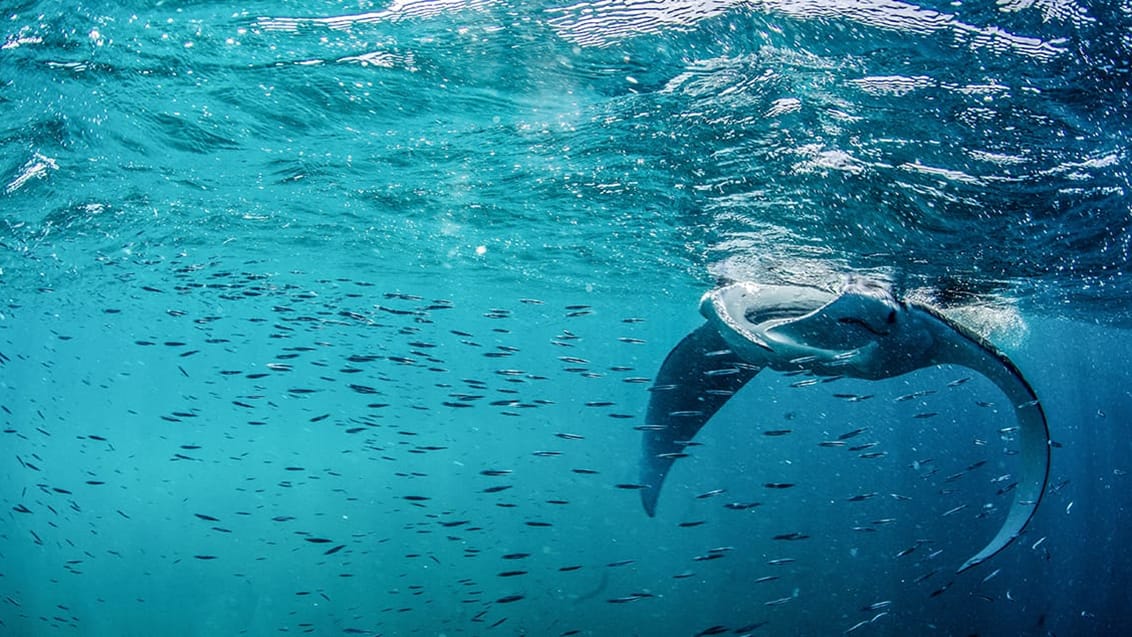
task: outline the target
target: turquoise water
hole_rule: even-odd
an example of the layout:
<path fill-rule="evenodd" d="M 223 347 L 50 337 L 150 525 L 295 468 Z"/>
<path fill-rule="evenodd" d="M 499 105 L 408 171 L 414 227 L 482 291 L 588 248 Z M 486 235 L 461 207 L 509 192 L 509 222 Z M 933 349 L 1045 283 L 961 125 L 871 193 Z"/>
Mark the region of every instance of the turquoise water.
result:
<path fill-rule="evenodd" d="M 564 635 L 831 634 L 1121 634 L 1128 631 L 1129 343 L 1128 114 L 1132 4 L 1047 0 L 914 5 L 897 2 L 605 2 L 568 4 L 453 1 L 377 3 L 22 3 L 0 6 L 0 417 L 0 633 L 17 635 L 438 634 Z M 1007 351 L 1041 396 L 1056 443 L 1049 491 L 1032 525 L 1009 549 L 969 573 L 953 572 L 997 530 L 1016 459 L 1011 419 L 994 387 L 958 368 L 931 369 L 888 381 L 798 384 L 793 377 L 762 373 L 712 421 L 672 472 L 655 519 L 645 516 L 635 489 L 648 388 L 670 348 L 701 323 L 696 300 L 720 279 L 835 287 L 852 272 L 889 282 L 902 296 L 934 304 Z M 860 428 L 861 453 L 818 445 Z"/>

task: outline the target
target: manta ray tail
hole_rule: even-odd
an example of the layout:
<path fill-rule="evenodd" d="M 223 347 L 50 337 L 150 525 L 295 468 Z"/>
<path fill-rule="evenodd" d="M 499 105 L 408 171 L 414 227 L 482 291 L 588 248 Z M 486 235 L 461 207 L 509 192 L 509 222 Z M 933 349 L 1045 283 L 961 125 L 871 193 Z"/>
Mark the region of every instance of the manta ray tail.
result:
<path fill-rule="evenodd" d="M 682 340 L 668 355 L 661 367 L 653 387 L 647 411 L 640 475 L 642 505 L 650 517 L 654 516 L 662 484 L 673 463 L 683 454 L 686 445 L 727 400 L 758 372 L 759 368 L 742 361 L 729 350 L 722 337 L 714 327 L 705 323 Z"/>

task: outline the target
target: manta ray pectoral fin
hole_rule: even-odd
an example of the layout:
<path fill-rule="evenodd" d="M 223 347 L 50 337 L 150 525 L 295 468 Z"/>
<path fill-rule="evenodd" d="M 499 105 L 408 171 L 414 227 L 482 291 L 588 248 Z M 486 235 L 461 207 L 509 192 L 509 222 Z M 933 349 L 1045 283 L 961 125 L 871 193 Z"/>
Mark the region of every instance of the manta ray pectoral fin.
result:
<path fill-rule="evenodd" d="M 1047 424 L 1043 409 L 1038 401 L 1034 400 L 1014 404 L 1020 427 L 1020 435 L 1022 470 L 1007 517 L 994 538 L 981 550 L 965 562 L 957 571 L 961 573 L 985 561 L 1002 550 L 1021 534 L 1036 512 L 1047 484 L 1050 459 L 1050 444 Z M 1020 375 L 1019 380 L 1026 382 Z"/>
<path fill-rule="evenodd" d="M 1011 360 L 985 340 L 928 307 L 914 306 L 918 310 L 927 314 L 945 328 L 937 332 L 938 343 L 933 358 L 935 362 L 962 365 L 987 377 L 1005 394 L 1013 406 L 1019 429 L 1020 456 L 1022 465 L 1019 478 L 1014 489 L 1014 498 L 1003 524 L 987 545 L 962 565 L 957 572 L 962 572 L 985 561 L 1002 550 L 1021 534 L 1035 513 L 1044 493 L 1048 480 L 1050 460 L 1050 436 L 1045 413 L 1032 387 Z"/>
<path fill-rule="evenodd" d="M 641 498 L 645 511 L 650 517 L 654 516 L 662 485 L 675 460 L 682 456 L 686 445 L 728 399 L 760 370 L 756 367 L 745 363 L 730 350 L 720 334 L 711 324 L 704 324 L 685 337 L 667 356 L 659 371 L 651 393 L 647 411 L 640 469 Z"/>

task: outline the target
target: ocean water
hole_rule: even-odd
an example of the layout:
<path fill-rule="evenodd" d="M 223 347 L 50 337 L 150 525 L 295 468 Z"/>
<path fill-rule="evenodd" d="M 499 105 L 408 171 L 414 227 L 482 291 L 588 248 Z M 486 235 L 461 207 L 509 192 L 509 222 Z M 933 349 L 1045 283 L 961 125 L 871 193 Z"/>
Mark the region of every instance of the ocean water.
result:
<path fill-rule="evenodd" d="M 55 3 L 41 0 L 0 4 L 0 635 L 1117 635 L 1132 632 L 1131 470 L 1129 124 L 1132 3 L 1043 0 L 907 3 L 896 0 L 496 2 L 492 1 Z M 669 350 L 700 323 L 698 297 L 724 279 L 836 289 L 851 274 L 887 282 L 900 296 L 936 306 L 1007 353 L 1040 395 L 1054 440 L 1051 480 L 1035 519 L 1008 549 L 970 571 L 955 572 L 1002 524 L 1019 458 L 1011 408 L 990 382 L 959 367 L 935 367 L 889 380 L 812 383 L 764 370 L 709 422 L 674 466 L 653 519 L 643 512 L 636 483 L 650 387 Z"/>

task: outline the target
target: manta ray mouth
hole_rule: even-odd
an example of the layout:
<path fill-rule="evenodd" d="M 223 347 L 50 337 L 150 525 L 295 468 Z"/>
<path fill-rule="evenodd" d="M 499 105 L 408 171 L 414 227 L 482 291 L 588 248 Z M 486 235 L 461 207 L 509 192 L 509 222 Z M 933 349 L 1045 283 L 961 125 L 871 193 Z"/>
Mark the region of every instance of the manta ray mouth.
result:
<path fill-rule="evenodd" d="M 779 323 L 793 321 L 805 316 L 820 306 L 815 306 L 811 308 L 805 308 L 786 306 L 780 306 L 749 308 L 744 314 L 745 320 L 753 325 L 761 325 L 770 322 L 774 322 Z"/>

